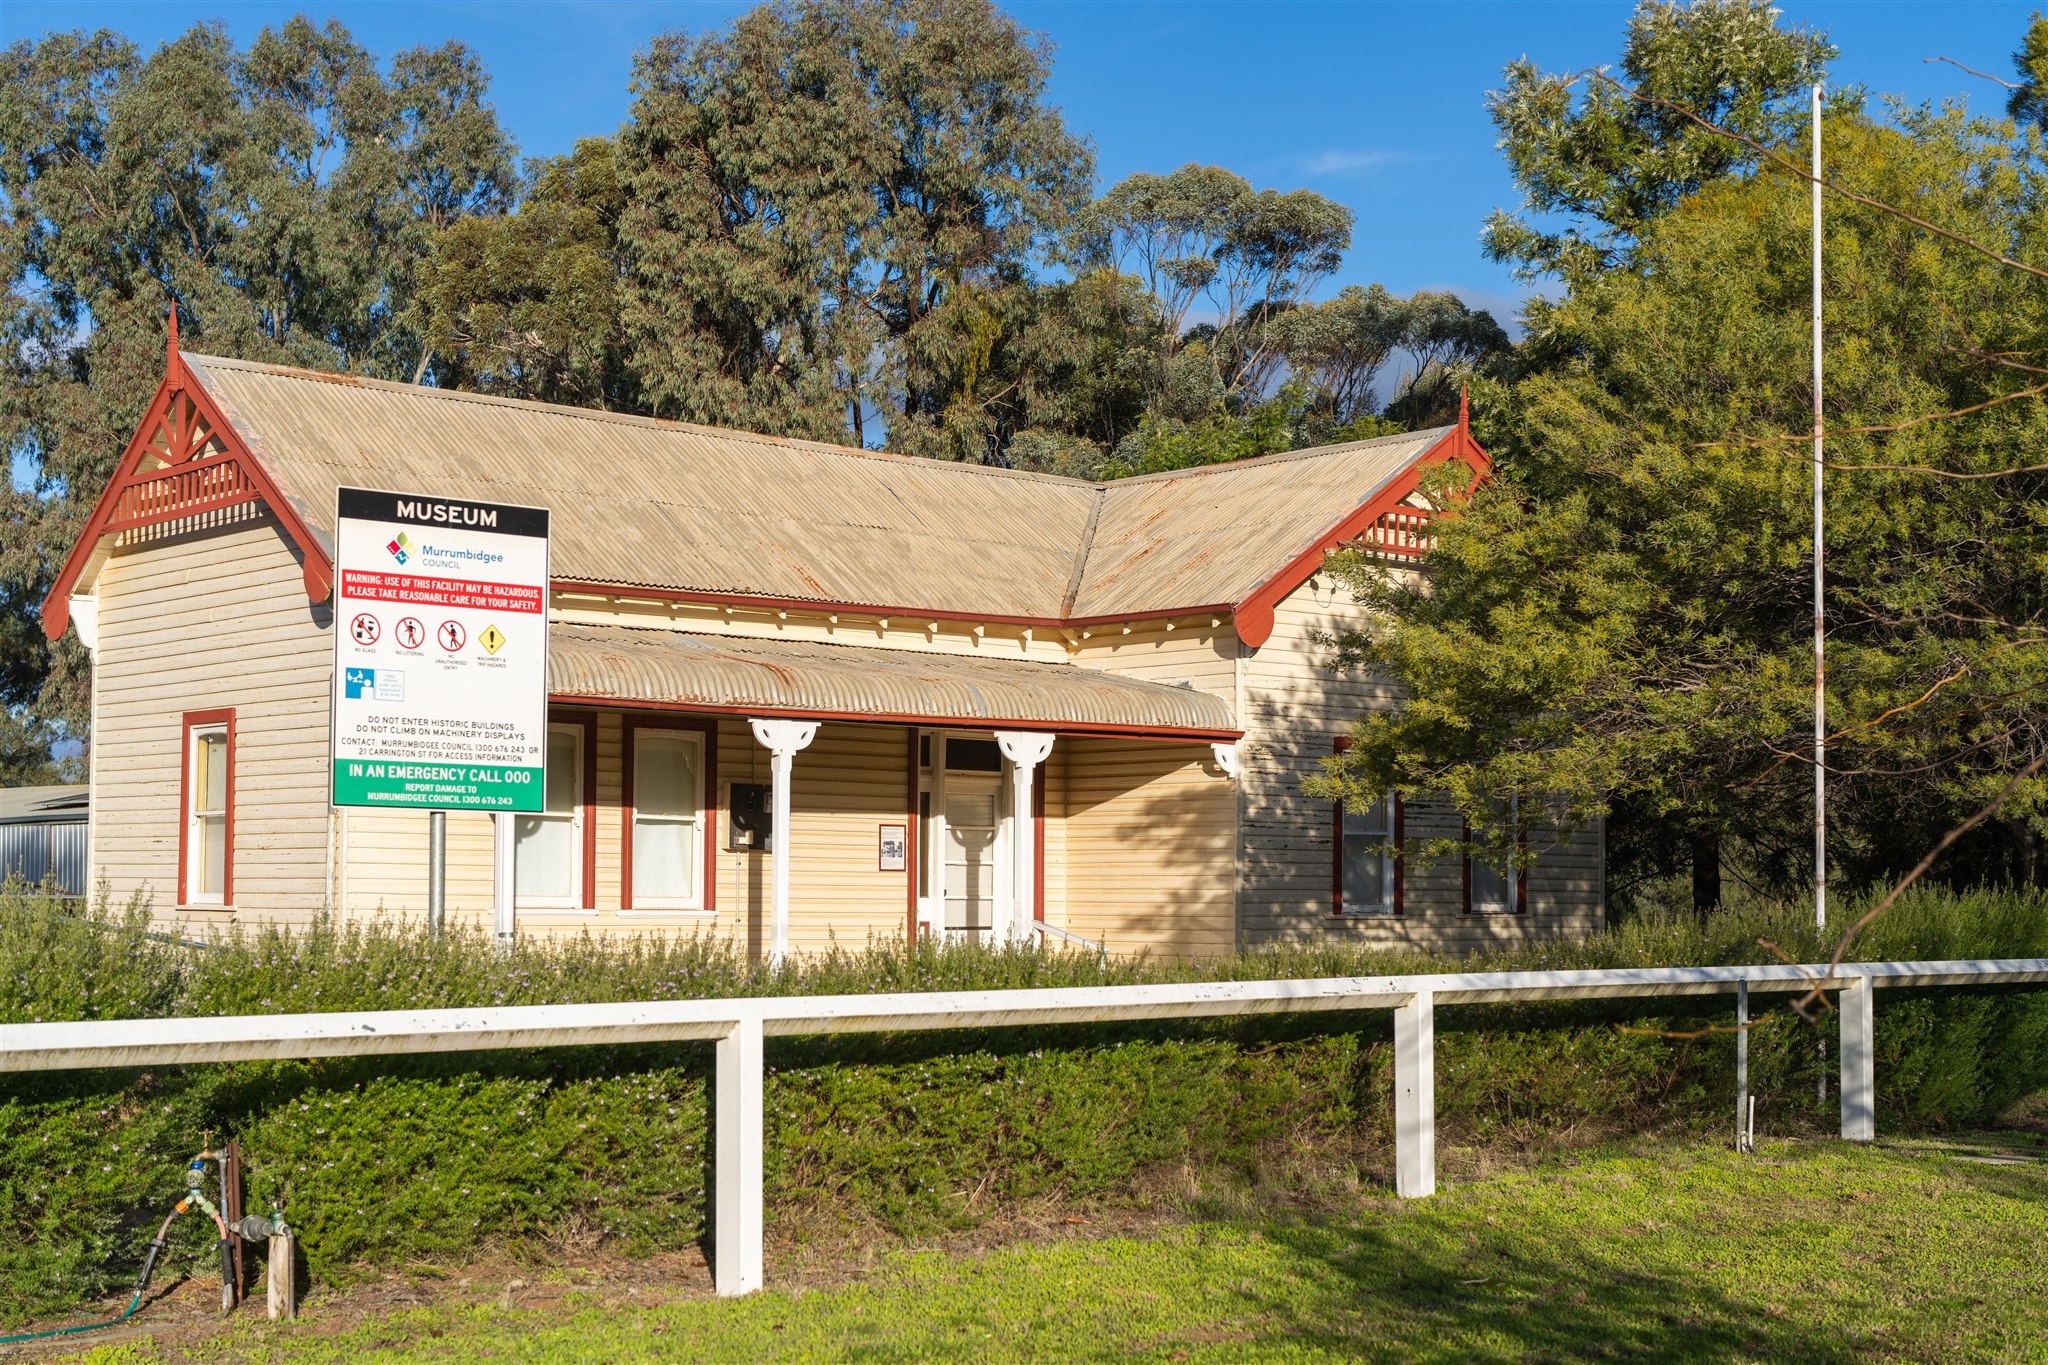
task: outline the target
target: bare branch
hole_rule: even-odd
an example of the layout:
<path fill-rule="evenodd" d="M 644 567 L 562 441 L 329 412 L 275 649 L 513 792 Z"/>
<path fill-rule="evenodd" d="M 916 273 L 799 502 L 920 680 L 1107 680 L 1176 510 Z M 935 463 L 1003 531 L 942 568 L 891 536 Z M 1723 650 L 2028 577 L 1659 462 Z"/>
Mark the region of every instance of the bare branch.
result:
<path fill-rule="evenodd" d="M 1946 63 L 1954 66 L 1968 74 L 1990 81 L 2009 90 L 2017 90 L 2024 88 L 2019 84 L 1973 69 L 1945 55 L 1923 59 L 1923 64 Z"/>
<path fill-rule="evenodd" d="M 2010 778 L 1993 799 L 1964 821 L 1951 829 L 1900 879 L 1888 893 L 1845 930 L 1828 965 L 1829 977 L 1840 966 L 1857 934 L 1896 902 L 1898 898 L 1932 866 L 1936 860 L 1965 834 L 1993 816 L 2022 784 L 2048 766 L 2048 751 L 2044 751 Z M 1822 987 L 1817 984 L 1808 995 L 1793 1003 L 1793 1009 L 1800 1010 L 1817 1000 L 1826 1003 Z"/>
<path fill-rule="evenodd" d="M 1829 429 L 1821 434 L 1823 438 L 1896 433 L 1918 427 L 1927 423 L 1972 414 L 2007 402 L 2048 393 L 2048 380 L 2038 385 L 1996 396 L 1979 403 L 1960 408 L 1919 416 L 1900 423 Z M 1860 470 L 1923 473 L 1958 480 L 1986 479 L 2048 469 L 2045 465 L 2018 467 L 1999 471 L 1960 473 L 1918 465 L 1878 464 L 1852 464 L 1823 461 L 1824 468 L 1838 470 Z M 1759 448 L 1791 443 L 1811 443 L 1817 438 L 1812 432 L 1784 434 L 1745 440 L 1723 440 L 1692 443 L 1692 448 Z"/>

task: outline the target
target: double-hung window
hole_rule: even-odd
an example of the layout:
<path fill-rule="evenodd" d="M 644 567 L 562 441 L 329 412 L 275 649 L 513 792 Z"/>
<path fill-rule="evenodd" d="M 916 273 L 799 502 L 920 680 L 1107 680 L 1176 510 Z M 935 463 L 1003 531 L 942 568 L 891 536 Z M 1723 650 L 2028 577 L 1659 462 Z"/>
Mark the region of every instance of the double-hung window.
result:
<path fill-rule="evenodd" d="M 1354 809 L 1342 799 L 1335 806 L 1333 911 L 1342 916 L 1390 916 L 1404 913 L 1403 868 L 1397 854 L 1403 840 L 1403 812 L 1401 798 L 1390 790 L 1366 807 Z M 1351 740 L 1347 735 L 1334 738 L 1333 749 L 1338 753 L 1349 751 Z"/>
<path fill-rule="evenodd" d="M 232 903 L 233 876 L 234 718 L 232 711 L 189 713 L 184 719 L 184 731 L 180 844 L 180 903 L 187 906 L 224 907 Z"/>
<path fill-rule="evenodd" d="M 1401 869 L 1393 851 L 1400 844 L 1398 796 L 1389 791 L 1361 810 L 1346 802 L 1338 802 L 1338 872 L 1336 890 L 1336 912 L 1345 915 L 1392 915 L 1401 913 Z"/>
<path fill-rule="evenodd" d="M 631 853 L 631 904 L 634 909 L 701 910 L 703 906 L 704 737 L 697 732 L 636 727 L 632 728 Z"/>
<path fill-rule="evenodd" d="M 544 810 L 515 816 L 514 895 L 517 904 L 534 907 L 567 908 L 582 904 L 584 821 L 588 817 L 583 805 L 585 731 L 581 725 L 556 723 L 548 726 Z"/>
<path fill-rule="evenodd" d="M 1519 914 L 1525 909 L 1526 876 L 1517 859 L 1512 856 L 1497 859 L 1470 852 L 1470 829 L 1467 825 L 1468 851 L 1465 864 L 1466 908 L 1469 914 Z M 1511 797 L 1505 804 L 1505 812 L 1511 821 L 1517 813 L 1518 803 Z M 1519 835 L 1516 841 L 1517 850 L 1521 849 L 1522 841 Z"/>

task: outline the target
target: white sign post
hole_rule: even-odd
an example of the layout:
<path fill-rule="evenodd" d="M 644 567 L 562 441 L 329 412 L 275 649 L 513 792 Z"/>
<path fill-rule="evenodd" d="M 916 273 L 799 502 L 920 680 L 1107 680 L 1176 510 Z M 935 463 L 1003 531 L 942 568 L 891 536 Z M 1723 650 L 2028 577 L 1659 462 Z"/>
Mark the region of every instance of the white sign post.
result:
<path fill-rule="evenodd" d="M 443 811 L 536 812 L 545 809 L 546 692 L 546 612 L 549 564 L 548 511 L 465 498 L 342 488 L 337 491 L 334 678 L 331 711 L 331 793 L 334 806 Z M 500 888 L 500 923 L 509 907 L 509 888 Z M 505 819 L 499 820 L 499 841 L 508 843 Z"/>

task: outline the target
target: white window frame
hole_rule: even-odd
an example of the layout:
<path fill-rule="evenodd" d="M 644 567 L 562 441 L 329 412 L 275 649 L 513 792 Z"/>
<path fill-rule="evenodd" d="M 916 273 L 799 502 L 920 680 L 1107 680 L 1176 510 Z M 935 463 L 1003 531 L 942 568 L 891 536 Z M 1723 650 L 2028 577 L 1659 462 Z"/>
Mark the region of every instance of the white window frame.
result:
<path fill-rule="evenodd" d="M 1382 864 L 1382 900 L 1361 906 L 1343 895 L 1345 872 L 1351 863 L 1350 844 L 1354 837 L 1371 839 L 1375 843 L 1390 847 L 1395 843 L 1399 826 L 1398 795 L 1391 789 L 1383 794 L 1384 823 L 1369 829 L 1352 829 L 1354 820 L 1362 821 L 1368 812 L 1354 812 L 1348 802 L 1339 801 L 1338 838 L 1338 914 L 1349 917 L 1393 917 L 1399 913 L 1400 900 L 1396 880 L 1401 874 L 1399 860 L 1390 852 L 1368 854 Z"/>
<path fill-rule="evenodd" d="M 233 740 L 227 722 L 203 722 L 188 725 L 186 743 L 188 768 L 185 776 L 186 804 L 186 849 L 185 884 L 181 889 L 181 905 L 220 909 L 226 905 L 225 889 L 233 854 L 227 844 L 230 828 L 229 805 L 232 801 Z M 203 809 L 202 758 L 206 739 L 214 737 L 221 739 L 221 756 L 225 769 L 222 782 L 223 806 L 217 811 Z M 205 821 L 209 818 L 219 819 L 223 846 L 223 888 L 209 893 L 201 889 L 205 859 Z"/>
<path fill-rule="evenodd" d="M 1523 912 L 1525 869 L 1518 865 L 1517 857 L 1511 854 L 1504 865 L 1495 865 L 1473 856 L 1469 850 L 1469 832 L 1468 828 L 1466 913 L 1477 915 L 1515 915 Z M 1503 899 L 1482 901 L 1477 896 L 1472 874 L 1482 867 L 1498 876 L 1505 888 Z M 1510 819 L 1518 815 L 1519 804 L 1518 797 L 1510 796 L 1506 803 Z M 1522 846 L 1522 839 L 1518 836 L 1516 843 L 1517 853 Z"/>
<path fill-rule="evenodd" d="M 701 731 L 636 725 L 632 730 L 634 791 L 627 793 L 631 811 L 634 857 L 642 846 L 641 829 L 648 824 L 677 825 L 689 830 L 692 876 L 689 894 L 682 897 L 657 897 L 646 894 L 637 875 L 634 879 L 632 902 L 633 910 L 702 911 L 704 907 L 704 880 L 706 873 L 704 849 L 704 828 L 706 800 L 705 737 Z M 693 813 L 688 817 L 642 815 L 638 787 L 646 771 L 638 746 L 649 736 L 682 740 L 694 750 L 695 795 Z"/>
<path fill-rule="evenodd" d="M 517 890 L 519 883 L 516 844 L 513 874 L 515 907 L 520 908 L 563 910 L 583 908 L 583 893 L 585 822 L 590 814 L 584 804 L 584 774 L 590 757 L 585 751 L 587 740 L 584 725 L 573 722 L 550 722 L 547 728 L 550 738 L 557 733 L 572 735 L 575 741 L 576 757 L 574 784 L 575 796 L 568 814 L 548 811 L 522 813 L 512 818 L 539 818 L 543 820 L 567 820 L 570 831 L 570 846 L 568 892 L 565 896 L 545 897 Z"/>

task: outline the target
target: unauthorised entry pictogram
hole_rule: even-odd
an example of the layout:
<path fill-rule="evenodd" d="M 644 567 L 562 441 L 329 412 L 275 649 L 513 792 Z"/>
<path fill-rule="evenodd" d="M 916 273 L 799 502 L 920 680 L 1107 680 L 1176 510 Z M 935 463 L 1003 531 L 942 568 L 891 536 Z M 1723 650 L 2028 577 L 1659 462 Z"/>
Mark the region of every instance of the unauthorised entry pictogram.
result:
<path fill-rule="evenodd" d="M 401 619 L 393 629 L 397 643 L 403 648 L 416 649 L 423 643 L 425 636 L 425 629 L 422 623 L 416 618 L 408 616 Z"/>
<path fill-rule="evenodd" d="M 507 639 L 494 623 L 485 627 L 478 637 L 478 642 L 486 649 L 487 653 L 494 656 L 505 643 Z"/>
<path fill-rule="evenodd" d="M 444 621 L 437 629 L 437 639 L 445 651 L 452 653 L 460 651 L 466 642 L 466 631 L 460 623 L 455 621 Z"/>
<path fill-rule="evenodd" d="M 369 613 L 358 613 L 351 622 L 351 636 L 357 644 L 367 646 L 375 644 L 380 635 L 380 626 L 376 617 Z"/>

